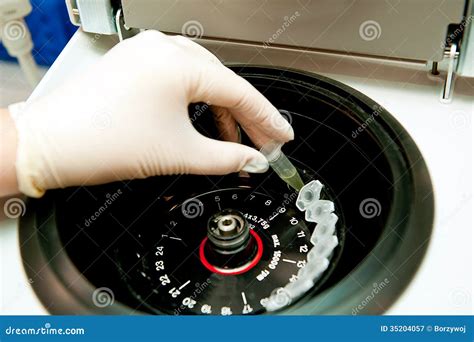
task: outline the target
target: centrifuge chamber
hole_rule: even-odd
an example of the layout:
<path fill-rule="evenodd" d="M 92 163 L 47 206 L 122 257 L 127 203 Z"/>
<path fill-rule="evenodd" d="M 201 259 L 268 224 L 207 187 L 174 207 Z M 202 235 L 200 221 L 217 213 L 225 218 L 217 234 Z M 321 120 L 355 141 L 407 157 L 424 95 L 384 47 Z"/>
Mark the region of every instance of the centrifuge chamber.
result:
<path fill-rule="evenodd" d="M 37 295 L 48 310 L 56 314 L 126 314 L 132 313 L 173 314 L 213 313 L 218 314 L 266 313 L 261 303 L 270 290 L 298 272 L 296 244 L 299 231 L 292 226 L 291 219 L 303 220 L 294 205 L 296 194 L 270 171 L 260 175 L 236 174 L 224 176 L 166 176 L 108 184 L 100 186 L 71 188 L 49 191 L 42 199 L 28 199 L 26 215 L 20 221 L 20 240 L 25 269 Z M 422 260 L 432 231 L 434 202 L 430 177 L 420 152 L 407 132 L 384 108 L 356 90 L 331 79 L 301 71 L 253 66 L 231 66 L 234 70 L 248 80 L 278 108 L 295 129 L 295 139 L 282 148 L 306 181 L 319 180 L 324 186 L 322 197 L 333 201 L 339 218 L 336 228 L 339 243 L 333 252 L 327 270 L 308 292 L 274 313 L 285 314 L 376 314 L 385 312 L 410 283 Z M 247 217 L 266 218 L 285 207 L 283 218 L 268 227 L 254 227 L 264 244 L 271 245 L 272 229 L 279 233 L 283 258 L 294 262 L 280 262 L 271 272 L 269 285 L 256 277 L 271 264 L 274 254 L 265 251 L 253 269 L 240 274 L 224 275 L 212 272 L 203 265 L 199 255 L 200 243 L 205 236 L 205 224 L 214 213 L 229 208 L 244 213 Z M 202 134 L 215 138 L 219 136 L 209 107 L 204 104 L 192 104 L 189 108 L 191 122 Z M 163 281 L 158 259 L 164 243 L 167 253 L 167 278 Z M 197 215 L 186 215 L 182 205 L 198 198 Z M 96 296 L 104 288 L 109 301 L 103 306 Z M 315 227 L 305 223 L 306 235 Z M 244 133 L 241 142 L 252 145 Z M 368 300 L 377 289 L 377 301 Z M 253 308 L 251 312 L 243 310 L 247 304 Z"/>

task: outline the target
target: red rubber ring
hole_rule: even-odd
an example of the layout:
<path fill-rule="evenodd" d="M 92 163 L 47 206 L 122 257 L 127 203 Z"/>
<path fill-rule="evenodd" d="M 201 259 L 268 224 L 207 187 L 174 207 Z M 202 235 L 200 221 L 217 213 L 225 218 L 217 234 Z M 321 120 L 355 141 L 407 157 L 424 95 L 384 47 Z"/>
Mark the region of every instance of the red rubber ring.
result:
<path fill-rule="evenodd" d="M 199 252 L 199 256 L 202 263 L 208 270 L 214 273 L 225 275 L 236 275 L 244 273 L 248 271 L 254 267 L 260 260 L 263 254 L 263 244 L 261 239 L 256 232 L 250 229 L 250 234 L 254 237 L 257 243 L 257 253 L 254 259 L 250 263 L 249 265 L 242 269 L 235 271 L 231 270 L 227 271 L 222 269 L 219 269 L 209 263 L 205 256 L 204 249 L 205 251 L 205 245 L 208 239 L 207 237 L 203 239 L 200 245 Z"/>

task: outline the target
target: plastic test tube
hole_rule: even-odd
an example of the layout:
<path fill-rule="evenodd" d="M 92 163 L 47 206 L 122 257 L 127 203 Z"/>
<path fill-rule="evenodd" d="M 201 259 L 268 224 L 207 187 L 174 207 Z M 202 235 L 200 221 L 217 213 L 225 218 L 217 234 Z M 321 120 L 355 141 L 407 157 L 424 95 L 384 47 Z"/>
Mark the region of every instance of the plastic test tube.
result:
<path fill-rule="evenodd" d="M 267 159 L 270 166 L 280 178 L 293 188 L 298 191 L 304 186 L 304 184 L 296 168 L 295 167 L 281 150 L 282 144 L 277 143 L 273 141 L 270 141 L 263 146 L 260 151 Z"/>

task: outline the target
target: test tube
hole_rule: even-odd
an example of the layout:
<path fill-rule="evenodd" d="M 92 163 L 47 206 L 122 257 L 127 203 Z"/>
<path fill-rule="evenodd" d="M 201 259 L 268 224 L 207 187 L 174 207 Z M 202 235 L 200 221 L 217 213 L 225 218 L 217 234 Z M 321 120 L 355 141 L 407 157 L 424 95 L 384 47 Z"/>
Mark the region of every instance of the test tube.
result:
<path fill-rule="evenodd" d="M 271 141 L 263 146 L 260 151 L 267 159 L 270 166 L 280 178 L 297 191 L 299 191 L 304 185 L 304 184 L 296 168 L 295 167 L 281 150 L 282 144 Z"/>

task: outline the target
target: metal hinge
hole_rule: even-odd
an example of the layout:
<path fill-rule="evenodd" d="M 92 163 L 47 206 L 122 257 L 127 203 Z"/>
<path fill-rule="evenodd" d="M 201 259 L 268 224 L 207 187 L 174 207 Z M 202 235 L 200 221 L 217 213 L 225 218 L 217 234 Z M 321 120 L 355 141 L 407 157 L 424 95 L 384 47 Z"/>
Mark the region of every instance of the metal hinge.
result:
<path fill-rule="evenodd" d="M 438 62 L 433 62 L 431 74 L 435 75 L 439 75 L 438 67 L 440 67 L 445 73 L 443 85 L 440 97 L 441 102 L 451 102 L 454 90 L 454 84 L 457 76 L 459 60 L 461 59 L 460 51 L 468 31 L 467 30 L 472 19 L 472 16 L 463 19 L 459 24 L 450 24 L 447 29 L 447 34 L 444 43 L 443 57 L 438 66 Z"/>
<path fill-rule="evenodd" d="M 141 31 L 138 29 L 131 28 L 125 25 L 125 22 L 122 9 L 120 8 L 119 8 L 115 16 L 115 24 L 118 36 L 120 41 L 131 37 L 139 33 Z"/>
<path fill-rule="evenodd" d="M 451 101 L 454 88 L 454 84 L 456 76 L 456 71 L 459 59 L 460 52 L 458 43 L 453 43 L 445 48 L 443 56 L 443 70 L 446 70 L 446 75 L 445 75 L 442 89 L 440 98 L 441 102 L 445 102 L 446 103 Z M 439 63 L 434 61 L 432 64 L 431 74 L 436 76 L 440 74 L 439 69 L 438 71 Z"/>
<path fill-rule="evenodd" d="M 448 61 L 448 67 L 445 80 L 443 86 L 441 98 L 442 102 L 448 102 L 451 100 L 454 87 L 454 83 L 456 74 L 455 73 L 459 57 L 458 45 L 454 42 L 449 48 L 444 50 L 444 56 Z"/>

